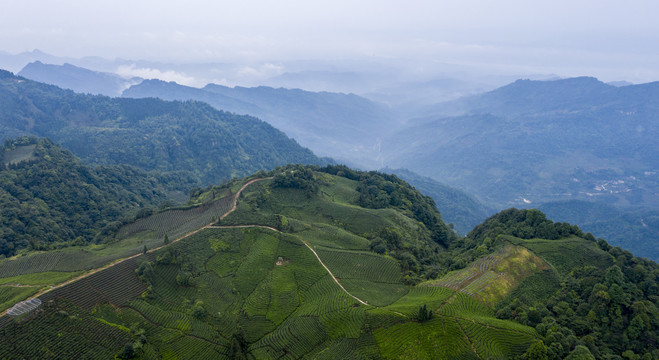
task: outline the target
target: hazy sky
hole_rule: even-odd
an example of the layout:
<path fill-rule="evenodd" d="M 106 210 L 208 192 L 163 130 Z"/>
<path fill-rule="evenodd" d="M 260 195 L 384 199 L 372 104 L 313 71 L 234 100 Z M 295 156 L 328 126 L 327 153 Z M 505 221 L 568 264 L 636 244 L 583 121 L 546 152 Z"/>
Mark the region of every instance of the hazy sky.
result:
<path fill-rule="evenodd" d="M 284 0 L 156 1 L 130 0 L 97 1 L 51 0 L 0 0 L 0 50 L 15 54 L 36 49 L 59 56 L 99 56 L 109 58 L 220 62 L 309 60 L 376 60 L 413 59 L 417 61 L 467 65 L 500 71 L 523 73 L 555 73 L 563 76 L 592 75 L 608 81 L 626 79 L 637 82 L 659 80 L 659 0 L 554 0 L 550 1 L 520 0 L 464 0 L 458 1 L 320 0 L 302 1 Z"/>

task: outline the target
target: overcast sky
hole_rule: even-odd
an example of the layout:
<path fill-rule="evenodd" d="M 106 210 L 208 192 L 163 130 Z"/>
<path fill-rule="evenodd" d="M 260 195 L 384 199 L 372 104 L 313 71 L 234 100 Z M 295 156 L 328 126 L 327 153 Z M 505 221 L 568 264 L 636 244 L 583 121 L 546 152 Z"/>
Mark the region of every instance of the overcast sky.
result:
<path fill-rule="evenodd" d="M 0 50 L 15 54 L 36 49 L 59 56 L 98 56 L 109 58 L 218 62 L 312 60 L 389 60 L 400 59 L 474 66 L 492 70 L 522 73 L 553 73 L 563 76 L 592 75 L 607 81 L 627 79 L 636 82 L 659 81 L 659 0 L 553 0 L 549 1 L 521 0 L 431 0 L 390 1 L 386 0 L 310 0 L 304 1 L 282 0 L 156 1 L 130 0 L 97 1 L 81 0 L 0 0 Z"/>

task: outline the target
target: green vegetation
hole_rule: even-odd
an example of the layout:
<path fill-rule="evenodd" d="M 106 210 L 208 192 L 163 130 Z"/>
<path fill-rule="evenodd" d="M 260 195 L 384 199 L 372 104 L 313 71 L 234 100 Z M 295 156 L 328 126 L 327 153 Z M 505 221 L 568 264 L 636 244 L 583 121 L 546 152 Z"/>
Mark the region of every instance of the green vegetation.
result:
<path fill-rule="evenodd" d="M 488 206 L 500 209 L 513 205 L 519 207 L 538 207 L 553 220 L 575 224 L 614 245 L 622 247 L 637 255 L 659 261 L 659 250 L 650 239 L 656 239 L 659 226 L 659 142 L 659 129 L 656 125 L 658 83 L 616 87 L 588 77 L 544 81 L 520 80 L 492 91 L 443 104 L 423 118 L 410 122 L 410 126 L 382 140 L 382 157 L 390 168 L 402 167 L 466 191 Z M 563 203 L 542 205 L 559 201 Z"/>
<path fill-rule="evenodd" d="M 373 172 L 358 172 L 343 166 L 312 167 L 306 169 L 300 165 L 274 169 L 275 178 L 271 187 L 261 184 L 250 189 L 238 210 L 222 221 L 222 225 L 258 224 L 271 226 L 289 232 L 307 231 L 314 234 L 308 241 L 315 246 L 327 246 L 328 232 L 339 233 L 346 239 L 346 244 L 331 239 L 333 248 L 349 248 L 367 250 L 396 259 L 402 268 L 404 283 L 413 284 L 420 282 L 424 276 L 436 276 L 436 265 L 453 260 L 443 249 L 459 237 L 444 223 L 431 198 L 422 195 L 396 176 Z M 315 170 L 312 178 L 308 172 Z M 288 224 L 283 226 L 284 218 Z"/>
<path fill-rule="evenodd" d="M 28 320 L 18 323 L 12 323 L 0 328 L 0 357 L 4 359 L 49 358 L 74 358 L 105 359 L 112 358 L 120 352 L 118 349 L 123 349 L 126 344 L 132 342 L 131 334 L 117 327 L 109 325 L 95 318 L 87 312 L 72 306 L 64 301 L 44 304 L 42 313 Z"/>
<path fill-rule="evenodd" d="M 595 358 L 614 358 L 618 356 L 642 356 L 646 358 L 658 357 L 659 324 L 656 320 L 659 314 L 656 305 L 659 293 L 656 282 L 659 266 L 655 263 L 646 259 L 633 257 L 631 253 L 611 246 L 602 239 L 596 241 L 590 234 L 578 238 L 579 232 L 563 224 L 555 224 L 554 228 L 565 229 L 565 239 L 523 239 L 503 235 L 528 227 L 530 217 L 537 220 L 537 210 L 509 210 L 493 217 L 481 226 L 478 233 L 496 237 L 500 241 L 505 241 L 524 246 L 545 260 L 552 267 L 522 280 L 519 287 L 496 305 L 496 316 L 503 319 L 513 319 L 522 324 L 533 326 L 544 341 L 533 350 L 539 353 L 546 352 L 548 359 L 561 359 L 567 357 L 578 346 L 585 346 Z M 534 231 L 551 231 L 551 226 L 543 226 Z M 532 236 L 530 232 L 523 232 Z"/>
<path fill-rule="evenodd" d="M 477 226 L 470 232 L 469 237 L 476 241 L 482 241 L 487 237 L 494 238 L 499 235 L 511 235 L 523 239 L 539 238 L 544 239 L 555 240 L 568 237 L 572 235 L 579 237 L 585 237 L 584 233 L 575 225 L 571 225 L 566 223 L 555 223 L 547 219 L 543 213 L 536 209 L 526 210 L 512 209 L 502 211 L 490 217 L 482 224 Z M 587 238 L 594 240 L 593 235 L 587 235 Z"/>
<path fill-rule="evenodd" d="M 450 297 L 454 294 L 454 291 L 443 287 L 412 287 L 409 292 L 390 305 L 385 308 L 394 312 L 401 313 L 409 317 L 413 317 L 418 314 L 419 304 L 423 304 L 429 307 L 426 309 L 437 309 Z"/>
<path fill-rule="evenodd" d="M 348 158 L 357 163 L 371 164 L 377 154 L 372 145 L 385 133 L 389 133 L 396 123 L 391 111 L 383 105 L 353 94 L 325 92 L 312 92 L 299 89 L 272 88 L 267 86 L 249 87 L 229 87 L 216 84 L 209 84 L 201 89 L 153 79 L 144 81 L 123 91 L 123 97 L 144 98 L 159 98 L 169 100 L 191 100 L 204 101 L 217 109 L 240 114 L 250 114 L 260 118 L 297 140 L 301 145 L 309 148 L 317 154 L 339 158 Z"/>
<path fill-rule="evenodd" d="M 321 164 L 327 162 L 320 159 L 275 128 L 256 118 L 219 111 L 204 103 L 191 101 L 181 102 L 169 102 L 153 98 L 143 99 L 113 98 L 80 94 L 15 76 L 3 70 L 0 74 L 0 101 L 4 104 L 0 111 L 0 140 L 20 134 L 50 138 L 72 152 L 86 163 L 108 165 L 115 164 L 130 165 L 146 171 L 156 170 L 191 177 L 205 185 L 290 163 L 302 163 Z"/>
<path fill-rule="evenodd" d="M 22 250 L 51 250 L 71 246 L 83 246 L 93 242 L 104 242 L 128 218 L 127 214 L 135 213 L 139 209 L 159 205 L 167 200 L 171 190 L 188 186 L 184 179 L 166 179 L 156 174 L 148 174 L 127 166 L 103 166 L 92 168 L 83 164 L 69 152 L 60 148 L 47 139 L 19 138 L 14 140 L 6 140 L 0 154 L 14 154 L 21 149 L 29 148 L 31 152 L 29 160 L 20 161 L 12 160 L 8 165 L 0 167 L 0 206 L 3 210 L 3 215 L 0 219 L 0 256 L 11 256 Z"/>
<path fill-rule="evenodd" d="M 170 209 L 141 218 L 134 222 L 121 227 L 117 232 L 116 237 L 121 238 L 127 238 L 134 234 L 138 234 L 142 232 L 153 232 L 158 239 L 162 239 L 162 242 L 166 244 L 172 239 L 176 239 L 190 232 L 207 225 L 228 211 L 232 207 L 233 196 L 229 191 L 222 195 L 218 189 L 216 194 L 201 205 L 174 209 Z"/>
<path fill-rule="evenodd" d="M 440 286 L 454 289 L 472 296 L 488 305 L 494 305 L 506 296 L 521 282 L 526 278 L 549 267 L 543 260 L 523 247 L 506 245 L 495 252 L 477 260 L 464 269 L 453 271 L 438 279 L 425 282 L 423 286 Z"/>
<path fill-rule="evenodd" d="M 24 286 L 22 285 L 32 286 L 55 285 L 75 276 L 81 274 L 78 272 L 43 272 L 39 273 L 33 273 L 11 277 L 6 277 L 0 278 L 0 285 L 15 285 Z"/>
<path fill-rule="evenodd" d="M 233 197 L 226 188 L 214 187 L 208 189 L 209 194 L 205 194 L 204 200 L 195 199 L 190 205 L 173 209 L 156 211 L 140 211 L 137 215 L 120 218 L 104 228 L 99 230 L 94 234 L 91 229 L 85 229 L 99 244 L 86 245 L 82 240 L 75 246 L 66 247 L 67 243 L 54 242 L 51 247 L 63 247 L 57 250 L 23 252 L 20 256 L 0 261 L 0 284 L 15 285 L 34 285 L 32 294 L 44 285 L 54 285 L 78 274 L 82 271 L 101 267 L 117 259 L 141 253 L 162 246 L 164 237 L 175 239 L 209 224 L 230 209 Z M 31 227 L 40 231 L 46 231 L 51 222 L 43 224 L 30 220 Z M 95 202 L 103 199 L 95 197 L 91 199 L 82 197 L 76 200 Z M 67 154 L 71 158 L 70 154 L 54 148 L 48 154 Z M 138 220 L 120 227 L 121 223 L 137 216 Z M 41 144 L 52 146 L 50 142 L 38 139 L 37 151 Z M 64 186 L 51 191 L 65 193 L 68 189 Z M 2 302 L 1 310 L 14 304 Z M 50 214 L 65 216 L 54 209 Z M 62 207 L 66 208 L 71 206 L 71 202 L 66 202 Z M 37 165 L 39 161 L 33 161 L 27 165 Z M 79 186 L 70 185 L 73 192 Z M 86 169 L 83 164 L 78 167 Z M 107 184 L 111 190 L 113 185 Z M 38 189 L 34 185 L 31 190 Z M 74 225 L 80 223 L 79 218 Z M 84 204 L 87 208 L 92 205 Z M 132 196 L 133 202 L 137 198 Z M 12 288 L 12 293 L 17 292 Z"/>
<path fill-rule="evenodd" d="M 587 266 L 595 266 L 601 268 L 606 268 L 613 265 L 614 261 L 611 256 L 601 249 L 596 242 L 577 237 L 572 236 L 565 239 L 557 240 L 531 239 L 523 241 L 513 238 L 509 238 L 513 243 L 517 243 L 526 247 L 543 258 L 557 270 L 561 274 L 567 274 L 576 267 Z M 566 253 L 578 253 L 580 256 L 565 256 Z"/>
<path fill-rule="evenodd" d="M 125 225 L 116 244 L 128 243 L 137 255 L 145 245 L 152 250 L 39 296 L 45 310 L 70 314 L 73 310 L 109 329 L 107 353 L 146 359 L 229 358 L 265 359 L 290 358 L 361 358 L 496 359 L 580 356 L 587 350 L 596 358 L 629 355 L 654 356 L 657 330 L 656 290 L 657 265 L 583 235 L 577 227 L 549 222 L 537 211 L 509 210 L 494 216 L 463 239 L 450 232 L 432 203 L 397 178 L 332 166 L 324 168 L 291 166 L 256 175 L 266 179 L 251 184 L 240 193 L 236 210 L 218 222 L 176 242 L 171 228 L 184 227 L 198 217 L 214 220 L 219 210 L 228 208 L 228 196 L 241 187 L 238 183 L 197 191 L 188 208 L 164 210 Z M 36 309 L 20 318 L 0 318 L 0 328 L 6 338 L 36 332 L 35 338 L 52 337 L 52 327 L 29 328 L 34 320 L 44 320 L 48 312 Z M 44 262 L 33 261 L 32 269 L 44 272 L 62 262 L 67 252 L 59 251 L 20 257 L 0 264 L 16 273 L 12 279 L 31 279 L 19 264 L 39 255 Z M 60 352 L 67 355 L 79 345 L 66 342 Z M 25 349 L 37 348 L 27 337 L 18 344 Z M 541 232 L 557 235 L 549 239 L 533 238 Z M 23 294 L 16 291 L 6 301 L 18 300 Z M 96 341 L 91 333 L 81 343 Z M 109 247 L 96 250 L 109 256 Z M 173 240 L 162 246 L 166 235 Z"/>
<path fill-rule="evenodd" d="M 465 235 L 477 225 L 481 223 L 490 215 L 496 211 L 487 207 L 471 196 L 464 192 L 441 183 L 431 178 L 425 177 L 404 169 L 391 169 L 385 168 L 380 171 L 394 174 L 409 183 L 422 193 L 433 198 L 445 221 L 451 226 L 460 234 Z"/>

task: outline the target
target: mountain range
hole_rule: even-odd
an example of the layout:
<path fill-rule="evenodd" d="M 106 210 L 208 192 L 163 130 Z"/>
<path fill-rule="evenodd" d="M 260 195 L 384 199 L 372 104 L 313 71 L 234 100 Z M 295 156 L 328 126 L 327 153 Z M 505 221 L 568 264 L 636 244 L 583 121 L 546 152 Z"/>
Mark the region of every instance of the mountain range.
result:
<path fill-rule="evenodd" d="M 123 97 L 138 98 L 154 97 L 170 100 L 194 100 L 206 102 L 218 109 L 257 116 L 285 133 L 321 156 L 328 156 L 344 162 L 362 166 L 372 166 L 378 159 L 380 140 L 399 126 L 385 106 L 352 94 L 331 93 L 323 92 L 316 93 L 302 90 L 264 87 L 247 88 L 243 87 L 228 87 L 214 84 L 210 84 L 200 89 L 156 80 L 148 80 L 123 91 Z"/>
<path fill-rule="evenodd" d="M 36 61 L 26 65 L 17 75 L 23 77 L 39 82 L 56 85 L 64 89 L 73 90 L 80 93 L 86 93 L 95 95 L 118 96 L 127 88 L 132 85 L 140 83 L 144 80 L 137 77 L 127 78 L 111 73 L 94 71 L 75 66 L 68 63 L 61 65 L 46 64 Z"/>
<path fill-rule="evenodd" d="M 0 139 L 24 135 L 47 137 L 61 144 L 89 164 L 128 164 L 148 171 L 155 170 L 167 172 L 180 171 L 190 172 L 204 185 L 288 163 L 327 163 L 299 144 L 268 124 L 254 117 L 236 115 L 216 110 L 208 105 L 200 102 L 171 102 L 155 99 L 125 99 L 81 94 L 18 77 L 9 72 L 0 71 L 0 96 L 3 106 L 0 110 Z"/>
<path fill-rule="evenodd" d="M 449 116 L 437 115 L 414 120 L 407 129 L 386 140 L 382 150 L 389 166 L 404 166 L 423 175 L 440 178 L 450 185 L 458 185 L 489 203 L 501 206 L 520 205 L 558 200 L 595 198 L 612 204 L 656 207 L 659 202 L 656 195 L 658 160 L 655 138 L 659 130 L 656 120 L 659 109 L 654 99 L 659 95 L 659 83 L 616 87 L 607 85 L 592 78 L 576 78 L 546 82 L 521 80 L 491 92 L 457 101 L 441 107 L 441 111 L 462 114 Z"/>
<path fill-rule="evenodd" d="M 255 114 L 294 137 L 317 153 L 331 155 L 342 162 L 367 168 L 403 167 L 463 190 L 491 209 L 501 209 L 509 206 L 551 208 L 547 203 L 558 202 L 562 207 L 574 200 L 587 201 L 589 205 L 580 209 L 595 209 L 596 204 L 615 208 L 615 212 L 597 213 L 599 224 L 618 224 L 627 230 L 618 233 L 616 226 L 583 224 L 575 211 L 562 212 L 575 217 L 553 217 L 558 220 L 579 223 L 597 235 L 645 256 L 659 258 L 655 243 L 659 233 L 652 221 L 656 207 L 656 166 L 652 155 L 656 150 L 653 143 L 656 84 L 631 85 L 627 83 L 605 84 L 592 77 L 547 81 L 522 80 L 489 92 L 424 107 L 408 105 L 387 106 L 353 95 L 260 87 L 228 87 L 210 84 L 203 88 L 195 88 L 170 82 L 147 80 L 125 91 L 125 96 L 147 97 L 154 96 L 169 99 L 194 99 L 207 102 L 218 108 L 241 113 Z M 484 213 L 462 225 L 457 212 L 441 209 L 462 234 L 485 217 Z M 29 65 L 47 72 L 63 73 L 71 67 L 50 67 L 37 63 Z M 435 199 L 441 206 L 448 203 L 439 196 Z M 417 116 L 405 122 L 405 116 Z M 624 216 L 607 216 L 616 213 Z"/>
<path fill-rule="evenodd" d="M 554 222 L 538 210 L 508 209 L 487 217 L 494 209 L 479 201 L 497 203 L 480 192 L 475 198 L 407 170 L 360 171 L 319 158 L 265 122 L 255 118 L 221 111 L 199 101 L 117 98 L 79 94 L 2 72 L 0 76 L 0 129 L 3 138 L 0 199 L 4 213 L 0 227 L 0 358 L 246 358 L 358 358 L 498 359 L 651 358 L 659 356 L 657 264 L 614 246 L 567 222 Z M 570 124 L 595 117 L 606 123 L 621 107 L 620 92 L 589 78 L 547 83 L 519 82 L 479 99 L 465 99 L 428 111 L 437 115 L 409 121 L 403 135 L 432 124 L 419 139 L 435 135 L 437 143 L 454 141 L 453 134 L 440 127 L 456 119 L 478 118 L 491 135 L 511 140 L 519 124 L 529 124 L 527 131 L 542 133 L 539 123 L 556 123 L 555 114 L 569 115 L 563 126 L 570 139 L 554 141 L 565 148 L 580 136 Z M 540 203 L 554 218 L 577 219 L 599 231 L 640 234 L 636 239 L 648 239 L 657 221 L 650 205 L 639 203 L 635 209 L 624 203 L 635 197 L 622 190 L 628 181 L 599 184 L 609 206 L 576 199 Z M 269 88 L 186 88 L 172 83 L 146 82 L 158 89 L 169 86 L 175 91 L 219 94 L 239 105 L 277 108 L 276 101 L 305 112 L 305 105 L 368 108 L 368 102 L 353 95 L 304 92 Z M 424 155 L 428 167 L 440 166 L 446 155 L 434 153 L 433 142 L 419 141 L 399 150 L 412 150 L 407 168 Z M 633 109 L 642 113 L 633 120 L 652 127 L 653 108 L 637 102 Z M 488 156 L 502 156 L 513 147 L 490 146 Z M 550 143 L 533 143 L 545 153 L 561 158 Z M 599 106 L 570 105 L 570 96 L 582 101 L 603 101 Z M 517 160 L 523 164 L 529 143 L 519 142 Z M 514 91 L 529 98 L 506 103 Z M 589 168 L 573 176 L 585 183 Z M 497 181 L 503 195 L 513 186 Z M 638 154 L 639 161 L 651 163 L 650 154 Z M 555 96 L 557 105 L 548 104 L 543 95 Z M 648 93 L 652 91 L 641 87 L 627 94 Z M 643 179 L 644 191 L 651 192 L 652 184 Z M 302 161 L 316 165 L 283 165 Z M 615 161 L 615 148 L 605 155 Z M 182 200 L 182 192 L 189 190 L 189 200 Z M 54 140 L 15 136 L 36 135 Z M 560 87 L 575 88 L 563 95 Z M 636 144 L 648 143 L 640 134 Z M 642 215 L 640 229 L 633 221 Z M 390 172 L 410 180 L 416 188 Z"/>
<path fill-rule="evenodd" d="M 605 84 L 593 78 L 585 77 L 550 81 L 520 80 L 493 91 L 438 105 L 427 110 L 430 115 L 410 120 L 407 127 L 383 141 L 382 162 L 391 167 L 404 167 L 463 190 L 488 205 L 499 209 L 509 207 L 543 207 L 544 203 L 563 202 L 563 208 L 574 200 L 587 201 L 594 205 L 578 208 L 595 210 L 600 203 L 629 215 L 600 217 L 597 221 L 602 224 L 624 223 L 634 236 L 622 236 L 614 226 L 587 226 L 598 236 L 624 243 L 628 249 L 654 259 L 658 259 L 657 244 L 659 232 L 652 222 L 643 219 L 652 219 L 659 203 L 659 159 L 656 155 L 659 151 L 655 138 L 659 135 L 658 109 L 659 83 L 653 83 L 618 87 Z M 578 211 L 563 211 L 557 220 L 579 223 L 585 217 L 577 216 Z"/>

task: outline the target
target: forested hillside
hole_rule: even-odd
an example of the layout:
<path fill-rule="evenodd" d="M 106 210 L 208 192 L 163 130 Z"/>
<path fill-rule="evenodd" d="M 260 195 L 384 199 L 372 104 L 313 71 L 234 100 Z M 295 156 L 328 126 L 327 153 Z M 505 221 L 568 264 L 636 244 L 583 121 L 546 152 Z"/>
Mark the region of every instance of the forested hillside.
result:
<path fill-rule="evenodd" d="M 82 163 L 68 151 L 62 149 L 47 139 L 20 138 L 12 140 L 8 139 L 0 150 L 0 206 L 2 213 L 0 220 L 0 256 L 13 256 L 19 249 L 38 250 L 49 250 L 70 246 L 86 245 L 93 241 L 101 242 L 116 231 L 123 220 L 136 215 L 138 210 L 166 204 L 172 200 L 187 197 L 182 191 L 199 184 L 193 177 L 181 172 L 164 175 L 156 173 L 146 173 L 127 165 L 110 165 L 91 167 Z"/>
<path fill-rule="evenodd" d="M 550 81 L 521 80 L 490 92 L 438 105 L 430 116 L 410 121 L 409 127 L 383 142 L 384 163 L 390 167 L 404 167 L 475 195 L 487 205 L 501 209 L 509 207 L 536 207 L 548 202 L 578 200 L 600 203 L 617 208 L 618 212 L 649 213 L 656 210 L 659 203 L 659 147 L 655 140 L 659 135 L 659 107 L 656 100 L 659 95 L 659 83 L 653 83 L 615 87 L 591 78 L 575 78 Z M 659 259 L 659 251 L 647 248 L 643 243 L 657 243 L 659 233 L 647 238 L 648 232 L 634 230 L 633 239 L 619 243 L 615 228 L 590 227 L 599 237 L 610 238 L 612 243 L 623 245 L 636 254 Z M 599 219 L 604 223 L 616 223 L 616 217 Z M 560 219 L 579 224 L 579 217 Z"/>
<path fill-rule="evenodd" d="M 633 256 L 630 252 L 611 246 L 602 239 L 596 241 L 591 234 L 584 235 L 577 227 L 561 223 L 553 223 L 537 210 L 518 210 L 510 209 L 495 215 L 474 229 L 470 236 L 476 239 L 486 236 L 495 236 L 501 240 L 522 245 L 547 261 L 552 267 L 539 274 L 527 278 L 505 299 L 496 305 L 497 318 L 512 319 L 522 324 L 535 327 L 543 343 L 534 344 L 529 350 L 529 359 L 535 359 L 544 354 L 551 359 L 611 359 L 620 357 L 630 359 L 653 359 L 659 357 L 659 311 L 657 307 L 659 300 L 659 267 L 656 262 Z"/>
<path fill-rule="evenodd" d="M 393 170 L 384 168 L 380 171 L 394 174 L 412 185 L 422 193 L 433 198 L 445 221 L 453 226 L 456 231 L 460 234 L 465 235 L 484 220 L 490 215 L 497 211 L 484 205 L 472 196 L 456 188 L 448 186 L 428 177 L 422 176 L 408 170 L 402 169 L 397 169 Z"/>
<path fill-rule="evenodd" d="M 153 99 L 118 99 L 78 94 L 52 86 L 17 77 L 6 71 L 0 71 L 0 100 L 4 104 L 0 111 L 0 139 L 22 135 L 33 135 L 50 138 L 78 156 L 86 163 L 97 164 L 128 164 L 145 170 L 174 171 L 188 171 L 205 184 L 216 183 L 222 180 L 289 163 L 325 163 L 310 152 L 263 121 L 252 117 L 236 115 L 216 110 L 206 104 L 195 102 L 170 102 Z"/>
<path fill-rule="evenodd" d="M 124 91 L 122 96 L 133 98 L 155 97 L 168 100 L 193 100 L 204 101 L 218 109 L 243 114 L 248 114 L 259 117 L 296 140 L 302 145 L 309 148 L 321 156 L 328 156 L 344 162 L 370 168 L 379 166 L 380 141 L 387 135 L 400 126 L 401 122 L 394 118 L 392 111 L 383 105 L 353 94 L 305 91 L 298 89 L 271 88 L 263 86 L 250 88 L 244 87 L 228 87 L 210 83 L 201 89 L 157 80 L 147 80 Z"/>

